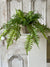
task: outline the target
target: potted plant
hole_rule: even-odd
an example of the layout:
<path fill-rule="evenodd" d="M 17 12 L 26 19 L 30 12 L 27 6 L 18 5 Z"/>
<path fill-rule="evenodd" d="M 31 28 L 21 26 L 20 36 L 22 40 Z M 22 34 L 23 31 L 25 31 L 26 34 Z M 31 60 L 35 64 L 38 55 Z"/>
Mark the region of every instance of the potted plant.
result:
<path fill-rule="evenodd" d="M 28 13 L 24 13 L 24 12 L 20 10 L 16 10 L 16 14 L 12 16 L 14 17 L 12 18 L 5 24 L 0 28 L 0 30 L 4 29 L 3 33 L 0 35 L 0 39 L 2 39 L 2 38 L 7 36 L 7 48 L 12 44 L 14 39 L 15 39 L 16 42 L 17 40 L 21 35 L 20 30 L 21 30 L 21 26 L 25 28 L 27 31 L 28 32 L 30 33 L 27 35 L 27 36 L 25 44 L 26 53 L 28 54 L 28 50 L 29 52 L 32 48 L 33 42 L 37 44 L 38 47 L 39 39 L 38 32 L 41 32 L 43 36 L 47 39 L 46 33 L 50 32 L 50 31 L 49 27 L 48 29 L 46 25 L 42 24 L 40 24 L 39 19 L 42 18 L 40 14 L 38 13 L 33 12 L 35 11 L 29 11 Z"/>

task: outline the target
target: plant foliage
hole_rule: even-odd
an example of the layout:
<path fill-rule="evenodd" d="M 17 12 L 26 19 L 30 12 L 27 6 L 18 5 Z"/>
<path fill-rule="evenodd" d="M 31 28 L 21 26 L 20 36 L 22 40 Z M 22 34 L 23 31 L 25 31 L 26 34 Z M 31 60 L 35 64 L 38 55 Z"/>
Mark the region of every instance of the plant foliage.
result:
<path fill-rule="evenodd" d="M 39 19 L 42 18 L 40 14 L 38 13 L 33 12 L 35 11 L 29 11 L 28 13 L 24 13 L 24 12 L 20 10 L 16 10 L 16 14 L 12 16 L 14 17 L 12 18 L 5 24 L 0 28 L 0 30 L 4 29 L 3 33 L 0 35 L 0 40 L 2 36 L 6 37 L 7 35 L 7 48 L 12 44 L 14 39 L 17 40 L 21 35 L 20 31 L 21 27 L 21 25 L 24 26 L 26 26 L 28 31 L 29 31 L 29 36 L 28 34 L 26 39 L 25 46 L 26 52 L 28 55 L 28 50 L 29 52 L 32 48 L 33 42 L 37 44 L 38 47 L 39 39 L 38 32 L 41 32 L 43 36 L 47 39 L 46 33 L 49 32 L 50 32 L 50 31 L 49 27 L 48 29 L 47 26 L 43 24 L 43 26 L 39 21 Z"/>

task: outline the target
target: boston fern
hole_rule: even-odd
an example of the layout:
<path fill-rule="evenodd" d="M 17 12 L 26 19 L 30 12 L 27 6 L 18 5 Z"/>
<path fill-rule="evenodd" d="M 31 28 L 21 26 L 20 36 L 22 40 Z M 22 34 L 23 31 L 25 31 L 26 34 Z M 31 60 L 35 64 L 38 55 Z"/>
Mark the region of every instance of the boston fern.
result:
<path fill-rule="evenodd" d="M 3 37 L 7 37 L 7 50 L 8 48 L 13 42 L 14 39 L 15 41 L 21 36 L 20 29 L 21 31 L 21 26 L 22 26 L 26 27 L 29 33 L 27 36 L 25 44 L 26 53 L 28 54 L 28 50 L 29 52 L 32 48 L 33 42 L 37 44 L 38 47 L 39 40 L 38 31 L 39 33 L 40 31 L 47 40 L 46 33 L 49 32 L 50 32 L 50 31 L 49 27 L 48 29 L 47 26 L 43 24 L 43 26 L 39 21 L 39 19 L 42 18 L 40 14 L 39 13 L 35 13 L 32 11 L 27 12 L 29 13 L 24 13 L 24 12 L 20 10 L 16 10 L 16 14 L 12 16 L 14 17 L 12 18 L 5 24 L 0 28 L 0 30 L 4 29 L 3 33 L 0 35 L 0 39 Z"/>

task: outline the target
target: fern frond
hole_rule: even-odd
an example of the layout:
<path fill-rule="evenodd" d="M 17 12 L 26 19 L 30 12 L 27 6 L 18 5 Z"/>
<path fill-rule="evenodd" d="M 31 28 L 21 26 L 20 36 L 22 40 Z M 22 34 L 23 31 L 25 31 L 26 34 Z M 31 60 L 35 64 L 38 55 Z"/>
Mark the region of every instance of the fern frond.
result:
<path fill-rule="evenodd" d="M 29 50 L 30 51 L 32 49 L 33 41 L 32 36 L 30 34 L 29 36 L 28 34 L 27 39 L 25 43 L 25 47 L 27 55 Z"/>

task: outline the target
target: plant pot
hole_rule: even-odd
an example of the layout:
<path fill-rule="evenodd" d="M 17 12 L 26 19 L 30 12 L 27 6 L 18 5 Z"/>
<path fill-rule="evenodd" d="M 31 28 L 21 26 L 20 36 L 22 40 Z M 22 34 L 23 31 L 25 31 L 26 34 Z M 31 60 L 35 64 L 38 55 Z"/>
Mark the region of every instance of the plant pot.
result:
<path fill-rule="evenodd" d="M 26 26 L 21 26 L 21 34 L 28 34 L 30 32 L 28 31 Z"/>

